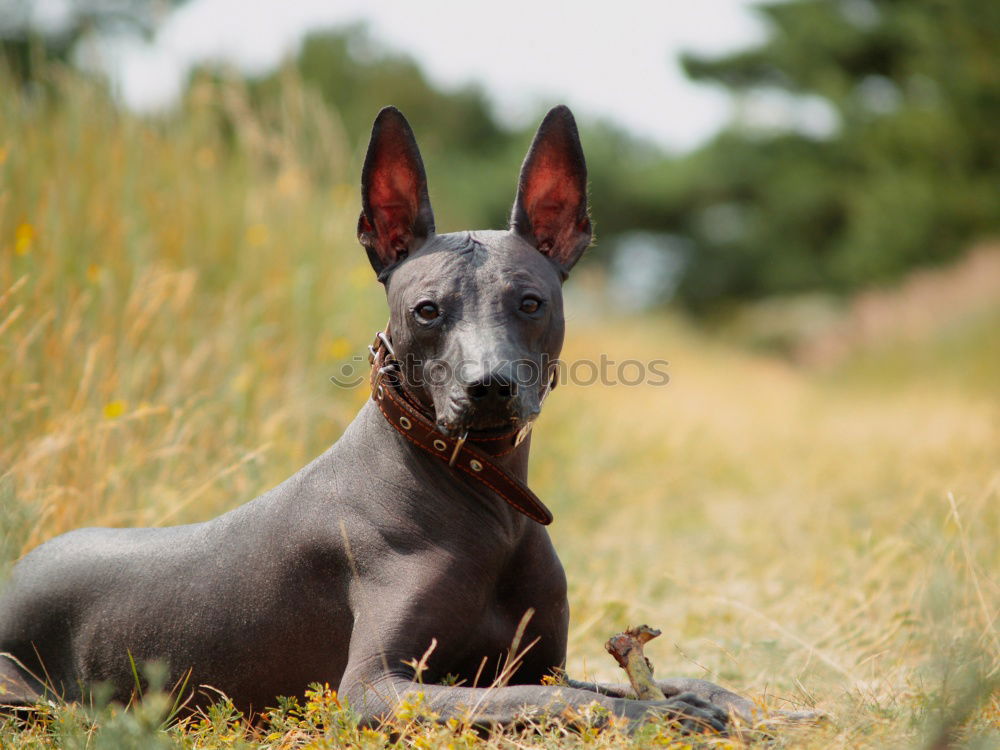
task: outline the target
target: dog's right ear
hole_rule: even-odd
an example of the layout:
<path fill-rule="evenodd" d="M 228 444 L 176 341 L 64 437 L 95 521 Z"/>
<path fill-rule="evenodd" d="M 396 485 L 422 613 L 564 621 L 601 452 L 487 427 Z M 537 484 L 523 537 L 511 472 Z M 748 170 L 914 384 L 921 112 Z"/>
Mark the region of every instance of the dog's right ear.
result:
<path fill-rule="evenodd" d="M 411 128 L 399 110 L 390 106 L 382 109 L 375 120 L 362 173 L 362 210 L 358 225 L 358 239 L 366 249 L 371 265 L 379 274 L 406 257 L 408 253 L 434 233 L 434 219 L 428 195 L 424 166 Z"/>

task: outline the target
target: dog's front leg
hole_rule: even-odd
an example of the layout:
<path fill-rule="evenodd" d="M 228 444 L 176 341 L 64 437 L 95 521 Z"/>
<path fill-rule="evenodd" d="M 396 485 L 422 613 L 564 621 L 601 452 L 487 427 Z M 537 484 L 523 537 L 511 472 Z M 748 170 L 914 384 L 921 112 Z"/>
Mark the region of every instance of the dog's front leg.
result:
<path fill-rule="evenodd" d="M 691 678 L 673 678 L 664 680 L 657 680 L 657 685 L 668 698 L 675 698 L 687 694 L 692 694 L 702 700 L 712 704 L 748 723 L 752 723 L 763 718 L 776 718 L 783 721 L 812 723 L 823 720 L 826 714 L 818 710 L 781 710 L 764 712 L 760 706 L 746 698 L 706 680 Z M 567 684 L 574 688 L 593 691 L 614 698 L 635 698 L 630 684 L 608 683 L 593 683 L 567 679 Z"/>
<path fill-rule="evenodd" d="M 374 725 L 392 716 L 398 706 L 421 695 L 426 706 L 442 721 L 454 718 L 471 721 L 478 726 L 510 726 L 526 718 L 561 717 L 568 710 L 579 711 L 594 704 L 601 706 L 614 716 L 625 719 L 632 727 L 653 716 L 664 716 L 676 721 L 686 730 L 693 732 L 711 730 L 724 733 L 728 719 L 726 711 L 689 693 L 680 695 L 666 701 L 640 701 L 623 697 L 615 697 L 592 690 L 568 686 L 517 685 L 488 688 L 470 688 L 420 684 L 401 674 L 389 674 L 366 679 L 346 675 L 341 684 L 341 691 L 361 718 L 363 724 Z"/>
<path fill-rule="evenodd" d="M 663 680 L 657 680 L 657 685 L 669 699 L 685 694 L 692 694 L 701 700 L 714 705 L 728 713 L 732 713 L 745 721 L 752 721 L 755 711 L 760 714 L 760 709 L 750 700 L 706 680 L 690 678 L 674 678 Z M 603 683 L 592 683 L 568 679 L 567 684 L 573 688 L 596 692 L 603 695 L 615 698 L 634 698 L 634 692 L 629 684 Z"/>

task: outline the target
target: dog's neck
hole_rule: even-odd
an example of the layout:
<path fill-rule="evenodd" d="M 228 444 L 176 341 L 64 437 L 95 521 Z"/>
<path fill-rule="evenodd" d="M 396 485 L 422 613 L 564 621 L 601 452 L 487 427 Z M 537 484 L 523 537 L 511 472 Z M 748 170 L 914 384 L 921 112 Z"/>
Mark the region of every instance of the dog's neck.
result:
<path fill-rule="evenodd" d="M 418 524 L 437 529 L 456 506 L 472 506 L 481 517 L 482 529 L 514 539 L 535 523 L 477 482 L 467 479 L 442 461 L 434 458 L 411 444 L 386 420 L 373 400 L 369 398 L 345 434 L 342 447 L 348 450 L 347 459 L 366 472 L 374 485 L 385 485 L 387 491 L 375 493 L 378 497 L 391 498 L 398 511 Z M 505 469 L 521 481 L 526 483 L 530 445 L 530 435 L 514 451 L 497 459 Z"/>
<path fill-rule="evenodd" d="M 403 437 L 385 418 L 370 398 L 363 407 L 360 416 L 370 412 L 376 417 L 373 421 L 380 436 L 379 443 L 390 445 L 401 450 L 410 459 L 431 465 L 438 466 L 441 462 L 427 456 Z M 510 452 L 492 459 L 522 482 L 527 482 L 528 464 L 532 433 L 528 433 L 523 440 Z M 434 420 L 434 413 L 432 408 L 425 407 L 429 419 Z M 469 444 L 475 445 L 475 436 L 471 434 L 468 440 Z M 455 474 L 450 469 L 448 474 Z"/>

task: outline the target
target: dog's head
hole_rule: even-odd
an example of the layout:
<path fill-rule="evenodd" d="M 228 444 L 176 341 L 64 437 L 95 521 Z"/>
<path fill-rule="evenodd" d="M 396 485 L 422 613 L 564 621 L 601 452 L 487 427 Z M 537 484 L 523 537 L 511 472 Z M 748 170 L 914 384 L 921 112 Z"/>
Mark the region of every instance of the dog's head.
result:
<path fill-rule="evenodd" d="M 552 108 L 541 124 L 522 166 L 509 230 L 436 234 L 422 159 L 409 124 L 396 108 L 383 109 L 375 121 L 362 175 L 362 208 L 357 235 L 387 292 L 393 345 L 409 392 L 434 413 L 439 429 L 448 434 L 495 431 L 521 426 L 536 418 L 562 345 L 564 329 L 561 284 L 589 244 L 592 236 L 587 204 L 586 165 L 575 122 L 568 107 Z"/>

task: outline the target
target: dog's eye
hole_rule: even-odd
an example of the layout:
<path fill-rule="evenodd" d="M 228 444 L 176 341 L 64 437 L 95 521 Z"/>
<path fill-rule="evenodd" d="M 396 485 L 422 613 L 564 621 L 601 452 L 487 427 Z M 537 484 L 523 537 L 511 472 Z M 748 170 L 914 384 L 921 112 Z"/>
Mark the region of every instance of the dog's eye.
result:
<path fill-rule="evenodd" d="M 525 313 L 532 314 L 538 311 L 541 305 L 541 300 L 533 296 L 526 296 L 521 300 L 520 310 Z"/>
<path fill-rule="evenodd" d="M 439 316 L 439 308 L 433 302 L 422 302 L 415 309 L 415 314 L 424 321 L 431 321 L 435 319 Z"/>

